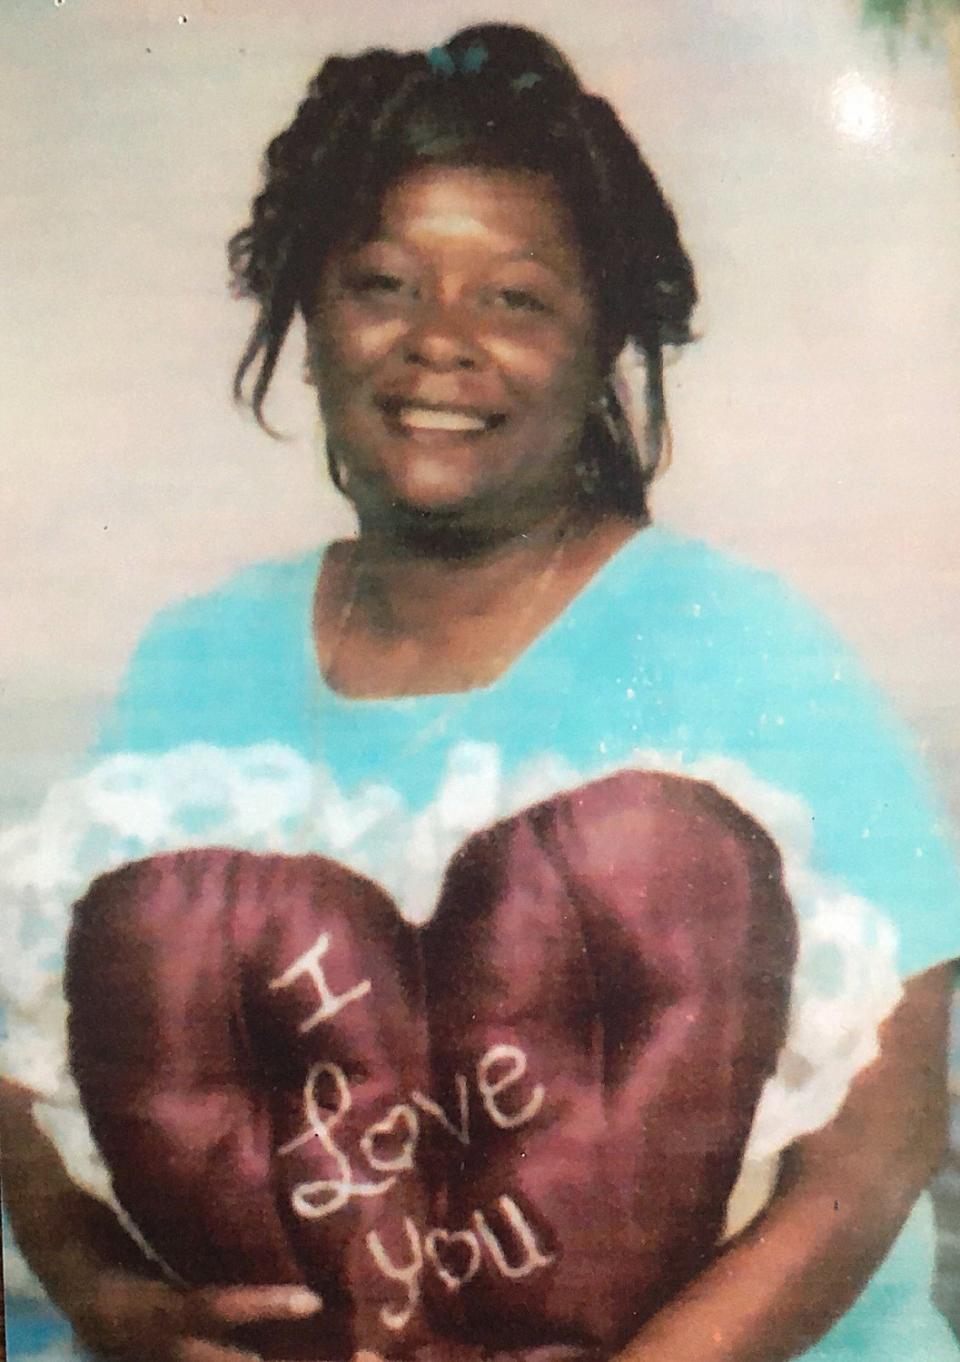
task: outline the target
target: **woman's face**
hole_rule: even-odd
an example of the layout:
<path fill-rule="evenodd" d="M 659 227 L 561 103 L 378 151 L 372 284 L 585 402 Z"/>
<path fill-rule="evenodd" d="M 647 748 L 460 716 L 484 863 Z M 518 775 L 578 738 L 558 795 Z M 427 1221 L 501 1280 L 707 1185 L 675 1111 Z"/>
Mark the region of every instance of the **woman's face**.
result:
<path fill-rule="evenodd" d="M 551 514 L 574 498 L 574 466 L 587 408 L 600 383 L 595 310 L 573 231 L 558 192 L 549 177 L 498 170 L 427 167 L 401 178 L 386 195 L 377 232 L 371 240 L 336 250 L 324 265 L 307 319 L 309 370 L 319 392 L 328 441 L 362 521 L 418 512 L 456 518 L 472 527 L 508 528 Z"/>

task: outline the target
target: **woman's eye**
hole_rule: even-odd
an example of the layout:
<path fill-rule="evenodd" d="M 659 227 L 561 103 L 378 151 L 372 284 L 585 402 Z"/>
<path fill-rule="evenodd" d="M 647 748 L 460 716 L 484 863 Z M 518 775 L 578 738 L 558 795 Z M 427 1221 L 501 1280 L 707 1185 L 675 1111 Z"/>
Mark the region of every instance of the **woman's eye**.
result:
<path fill-rule="evenodd" d="M 528 290 L 515 288 L 501 289 L 498 296 L 503 304 L 511 310 L 540 313 L 548 311 L 546 303 L 539 297 Z"/>
<path fill-rule="evenodd" d="M 351 281 L 354 291 L 364 294 L 397 294 L 405 288 L 405 282 L 400 276 L 380 271 L 365 271 L 355 276 Z"/>

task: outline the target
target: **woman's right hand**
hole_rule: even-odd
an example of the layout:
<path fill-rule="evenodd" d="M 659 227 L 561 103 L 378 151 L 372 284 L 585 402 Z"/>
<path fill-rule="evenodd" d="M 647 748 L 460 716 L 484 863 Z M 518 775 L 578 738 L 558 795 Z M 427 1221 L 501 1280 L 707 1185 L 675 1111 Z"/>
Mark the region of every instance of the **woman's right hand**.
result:
<path fill-rule="evenodd" d="M 83 1344 L 97 1355 L 139 1362 L 252 1362 L 255 1355 L 233 1344 L 233 1330 L 243 1325 L 267 1321 L 301 1319 L 322 1309 L 320 1299 L 306 1288 L 286 1286 L 240 1286 L 185 1290 L 123 1270 L 103 1269 L 82 1291 L 79 1287 L 61 1302 Z"/>

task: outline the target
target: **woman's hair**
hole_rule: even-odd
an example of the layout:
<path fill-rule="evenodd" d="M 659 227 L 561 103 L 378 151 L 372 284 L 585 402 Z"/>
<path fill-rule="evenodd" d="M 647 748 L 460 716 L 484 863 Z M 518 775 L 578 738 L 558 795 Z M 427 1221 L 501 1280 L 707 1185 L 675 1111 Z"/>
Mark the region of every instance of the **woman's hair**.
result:
<path fill-rule="evenodd" d="M 403 173 L 425 164 L 526 170 L 550 175 L 568 209 L 597 306 L 601 352 L 611 371 L 600 402 L 588 415 L 581 461 L 595 501 L 631 515 L 646 515 L 646 488 L 656 470 L 665 438 L 662 347 L 690 341 L 689 319 L 697 297 L 692 267 L 679 237 L 675 215 L 636 145 L 607 101 L 585 91 L 565 57 L 541 35 L 520 26 L 489 24 L 460 30 L 443 48 L 407 53 L 373 49 L 354 57 L 330 57 L 312 81 L 292 123 L 269 144 L 265 155 L 263 188 L 254 201 L 251 219 L 229 242 L 229 260 L 236 294 L 256 298 L 260 310 L 235 375 L 234 394 L 240 401 L 248 373 L 255 372 L 249 402 L 262 426 L 264 400 L 294 313 L 308 310 L 322 266 L 331 248 L 374 232 L 385 192 Z M 646 367 L 647 428 L 643 451 L 638 448 L 612 379 L 616 359 L 628 340 L 643 355 Z"/>

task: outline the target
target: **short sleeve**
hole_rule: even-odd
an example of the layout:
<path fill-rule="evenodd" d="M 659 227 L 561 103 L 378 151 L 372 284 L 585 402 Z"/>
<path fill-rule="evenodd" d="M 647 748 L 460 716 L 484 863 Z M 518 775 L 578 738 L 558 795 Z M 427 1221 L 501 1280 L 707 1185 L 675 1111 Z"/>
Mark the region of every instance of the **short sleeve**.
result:
<path fill-rule="evenodd" d="M 960 880 L 950 829 L 912 736 L 847 646 L 807 603 L 769 575 L 723 561 L 697 593 L 700 662 L 685 671 L 686 711 L 700 710 L 703 746 L 692 754 L 700 769 L 752 812 L 777 841 L 798 923 L 800 948 L 793 976 L 788 1034 L 775 1075 L 769 1080 L 756 1115 L 747 1162 L 761 1165 L 798 1137 L 822 1126 L 839 1111 L 853 1077 L 879 1054 L 879 1028 L 901 998 L 903 980 L 960 956 Z"/>
<path fill-rule="evenodd" d="M 807 809 L 814 870 L 881 908 L 897 933 L 899 971 L 904 978 L 960 955 L 960 886 L 953 835 L 914 738 L 848 645 L 813 606 L 777 576 L 699 542 L 660 532 L 639 559 L 617 579 L 617 591 L 588 641 L 600 659 L 611 653 L 609 639 L 622 639 L 603 675 L 590 658 L 590 686 L 610 714 L 626 720 L 623 747 L 638 735 L 646 745 L 694 762 L 722 756 L 741 763 L 769 786 L 801 800 Z"/>
<path fill-rule="evenodd" d="M 766 622 L 761 613 L 754 676 L 744 681 L 747 692 L 749 765 L 763 778 L 800 796 L 810 808 L 813 856 L 814 870 L 876 906 L 895 930 L 899 974 L 903 979 L 960 955 L 960 877 L 950 828 L 914 739 L 852 653 L 810 608 L 783 587 L 767 585 L 764 590 L 774 596 Z"/>

